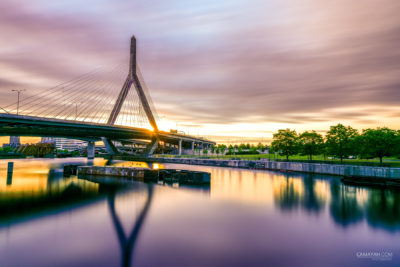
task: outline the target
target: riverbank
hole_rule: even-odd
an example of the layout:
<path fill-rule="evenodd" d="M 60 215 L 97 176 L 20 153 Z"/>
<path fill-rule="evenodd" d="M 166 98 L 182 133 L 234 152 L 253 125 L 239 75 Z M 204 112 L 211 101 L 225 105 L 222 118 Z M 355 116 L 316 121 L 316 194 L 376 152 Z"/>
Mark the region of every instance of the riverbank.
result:
<path fill-rule="evenodd" d="M 351 158 L 346 158 L 341 162 L 339 158 L 325 157 L 322 155 L 318 155 L 314 156 L 312 160 L 309 160 L 308 156 L 304 155 L 292 155 L 289 161 L 295 162 L 310 163 L 330 164 L 351 165 L 367 166 L 380 167 L 400 167 L 400 159 L 396 157 L 385 157 L 382 164 L 378 158 L 369 159 Z M 184 158 L 211 159 L 238 160 L 265 160 L 274 161 L 287 162 L 286 157 L 278 155 L 270 154 L 261 154 L 239 155 L 180 155 L 169 155 L 160 155 L 161 157 Z"/>

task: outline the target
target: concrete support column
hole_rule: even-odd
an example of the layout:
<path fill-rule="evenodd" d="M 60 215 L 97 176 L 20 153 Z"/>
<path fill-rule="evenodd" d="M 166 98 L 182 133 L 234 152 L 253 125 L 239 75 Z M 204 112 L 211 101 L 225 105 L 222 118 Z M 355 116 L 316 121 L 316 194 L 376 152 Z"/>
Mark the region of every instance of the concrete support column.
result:
<path fill-rule="evenodd" d="M 106 150 L 109 155 L 114 155 L 119 154 L 119 151 L 118 150 L 112 142 L 112 141 L 106 138 L 103 137 L 101 138 L 105 146 Z"/>
<path fill-rule="evenodd" d="M 94 159 L 95 155 L 95 143 L 93 141 L 89 141 L 88 143 L 87 150 L 87 158 L 90 159 Z"/>
<path fill-rule="evenodd" d="M 182 153 L 182 139 L 179 139 L 178 152 L 179 155 L 183 154 Z"/>
<path fill-rule="evenodd" d="M 191 149 L 194 154 L 195 143 L 193 141 L 191 144 Z"/>

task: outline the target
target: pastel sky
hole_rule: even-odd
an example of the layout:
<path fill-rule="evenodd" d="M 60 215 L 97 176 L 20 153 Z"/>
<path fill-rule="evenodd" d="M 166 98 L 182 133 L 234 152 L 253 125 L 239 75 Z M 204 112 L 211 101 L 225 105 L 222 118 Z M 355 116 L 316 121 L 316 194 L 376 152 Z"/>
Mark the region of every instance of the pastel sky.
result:
<path fill-rule="evenodd" d="M 161 120 L 161 128 L 168 130 L 175 127 L 195 135 L 220 136 L 225 141 L 239 137 L 247 137 L 240 140 L 267 140 L 279 129 L 288 127 L 300 131 L 312 129 L 324 132 L 332 125 L 340 122 L 360 129 L 381 126 L 400 129 L 400 0 L 330 0 L 232 0 L 226 1 L 196 0 L 151 0 L 143 1 L 89 0 L 85 1 L 19 0 L 1 0 L 0 5 L 0 106 L 14 102 L 16 96 L 9 91 L 16 88 L 47 88 L 88 72 L 98 66 L 116 66 L 127 59 L 130 35 L 134 34 L 138 41 L 138 61 Z"/>

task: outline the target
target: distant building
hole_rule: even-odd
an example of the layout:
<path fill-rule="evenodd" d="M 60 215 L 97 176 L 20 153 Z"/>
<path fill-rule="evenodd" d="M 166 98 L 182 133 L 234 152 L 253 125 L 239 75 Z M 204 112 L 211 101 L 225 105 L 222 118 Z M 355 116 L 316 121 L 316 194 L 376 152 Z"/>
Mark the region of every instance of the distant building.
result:
<path fill-rule="evenodd" d="M 43 137 L 42 136 L 41 143 L 53 143 L 57 149 L 62 150 L 74 151 L 77 150 L 88 147 L 87 146 L 87 142 L 79 140 L 63 138 Z"/>
<path fill-rule="evenodd" d="M 56 138 L 50 137 L 42 137 L 40 143 L 52 143 L 56 142 L 53 140 Z"/>
<path fill-rule="evenodd" d="M 10 139 L 9 146 L 13 147 L 17 147 L 21 145 L 20 141 L 20 137 L 18 136 L 10 136 Z"/>

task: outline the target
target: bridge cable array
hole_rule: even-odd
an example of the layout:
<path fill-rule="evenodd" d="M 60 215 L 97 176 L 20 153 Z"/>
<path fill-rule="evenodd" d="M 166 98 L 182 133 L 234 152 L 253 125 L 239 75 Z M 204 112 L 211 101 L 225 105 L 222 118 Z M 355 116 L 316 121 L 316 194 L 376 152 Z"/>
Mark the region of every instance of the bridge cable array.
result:
<path fill-rule="evenodd" d="M 27 91 L 26 96 L 21 98 L 19 104 L 19 114 L 22 115 L 64 120 L 85 122 L 102 124 L 106 123 L 115 103 L 127 74 L 127 69 L 126 65 L 122 64 L 110 69 L 97 68 L 92 71 L 65 82 L 59 84 L 46 90 L 36 90 L 31 92 Z M 115 124 L 116 125 L 145 128 L 151 129 L 151 127 L 139 97 L 133 85 L 128 94 L 124 102 Z M 137 74 L 141 83 L 146 96 L 156 121 L 160 121 L 150 96 L 149 92 L 139 68 L 137 66 Z M 8 113 L 16 113 L 17 102 L 0 107 L 2 110 Z"/>

